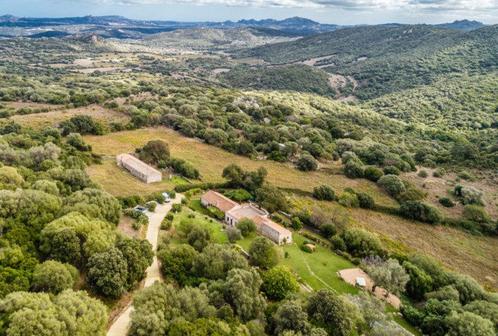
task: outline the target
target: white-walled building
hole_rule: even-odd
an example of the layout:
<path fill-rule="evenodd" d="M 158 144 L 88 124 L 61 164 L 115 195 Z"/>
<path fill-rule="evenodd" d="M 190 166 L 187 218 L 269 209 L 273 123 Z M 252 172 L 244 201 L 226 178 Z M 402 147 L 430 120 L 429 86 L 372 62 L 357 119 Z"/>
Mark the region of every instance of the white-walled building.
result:
<path fill-rule="evenodd" d="M 135 157 L 129 154 L 119 154 L 116 158 L 118 166 L 122 167 L 128 171 L 134 176 L 146 183 L 160 182 L 162 180 L 162 176 L 161 172 Z"/>
<path fill-rule="evenodd" d="M 292 232 L 284 227 L 274 222 L 270 219 L 267 211 L 251 203 L 239 204 L 233 201 L 221 194 L 211 190 L 210 190 L 201 196 L 201 204 L 206 207 L 209 206 L 213 206 L 217 208 L 225 214 L 225 223 L 230 226 L 235 227 L 239 221 L 246 218 L 251 220 L 255 223 L 259 233 L 280 245 L 285 244 L 292 243 Z"/>

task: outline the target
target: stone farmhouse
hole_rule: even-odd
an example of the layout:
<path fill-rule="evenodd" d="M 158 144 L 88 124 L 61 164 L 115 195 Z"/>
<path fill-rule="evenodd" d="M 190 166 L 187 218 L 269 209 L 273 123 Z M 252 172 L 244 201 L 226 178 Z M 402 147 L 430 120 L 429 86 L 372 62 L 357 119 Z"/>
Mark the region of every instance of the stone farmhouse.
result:
<path fill-rule="evenodd" d="M 122 167 L 128 171 L 134 176 L 146 183 L 150 183 L 159 182 L 162 180 L 162 175 L 160 171 L 154 168 L 135 157 L 129 154 L 121 154 L 116 157 L 118 166 Z"/>
<path fill-rule="evenodd" d="M 258 232 L 279 245 L 292 243 L 292 232 L 284 227 L 271 220 L 267 211 L 258 207 L 252 203 L 239 204 L 233 201 L 221 194 L 212 190 L 210 190 L 201 196 L 201 204 L 206 207 L 211 206 L 215 207 L 225 214 L 224 222 L 228 225 L 234 227 L 242 219 L 246 218 L 252 220 L 256 225 Z"/>

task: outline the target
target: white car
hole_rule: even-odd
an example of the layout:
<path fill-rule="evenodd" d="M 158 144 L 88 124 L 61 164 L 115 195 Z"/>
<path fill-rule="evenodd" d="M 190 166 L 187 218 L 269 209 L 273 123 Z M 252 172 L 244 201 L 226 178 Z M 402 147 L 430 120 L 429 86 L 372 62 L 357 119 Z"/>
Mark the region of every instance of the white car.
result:
<path fill-rule="evenodd" d="M 171 199 L 168 193 L 164 192 L 162 194 L 163 198 L 164 196 L 165 203 L 169 203 L 171 200 Z"/>

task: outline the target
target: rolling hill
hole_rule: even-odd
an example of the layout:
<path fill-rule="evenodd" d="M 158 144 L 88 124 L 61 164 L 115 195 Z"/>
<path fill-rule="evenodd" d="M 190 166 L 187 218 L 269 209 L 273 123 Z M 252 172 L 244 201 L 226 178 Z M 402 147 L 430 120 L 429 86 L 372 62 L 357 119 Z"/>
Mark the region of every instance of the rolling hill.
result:
<path fill-rule="evenodd" d="M 480 73 L 495 70 L 498 65 L 498 26 L 489 26 L 469 32 L 438 28 L 426 25 L 393 25 L 386 25 L 355 27 L 307 37 L 294 41 L 258 47 L 240 52 L 237 56 L 259 58 L 273 64 L 285 64 L 313 60 L 315 66 L 319 66 L 330 73 L 354 77 L 360 84 L 355 93 L 360 99 L 368 99 L 420 85 L 430 84 L 439 76 L 457 72 Z"/>

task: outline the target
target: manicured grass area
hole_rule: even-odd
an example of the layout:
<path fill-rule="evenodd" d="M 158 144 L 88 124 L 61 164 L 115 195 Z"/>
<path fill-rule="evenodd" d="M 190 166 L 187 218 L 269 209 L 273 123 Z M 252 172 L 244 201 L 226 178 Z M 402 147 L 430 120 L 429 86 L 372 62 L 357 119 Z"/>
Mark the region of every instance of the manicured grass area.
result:
<path fill-rule="evenodd" d="M 301 172 L 288 164 L 271 161 L 253 160 L 245 157 L 232 154 L 217 147 L 211 146 L 197 140 L 185 137 L 174 131 L 163 127 L 157 127 L 114 133 L 101 136 L 85 136 L 85 140 L 92 145 L 94 152 L 114 157 L 116 154 L 132 152 L 137 148 L 142 146 L 150 140 L 157 139 L 163 140 L 169 144 L 171 155 L 174 157 L 184 159 L 192 164 L 201 172 L 203 182 L 223 182 L 221 175 L 223 170 L 229 164 L 236 163 L 245 169 L 254 170 L 262 166 L 268 170 L 268 181 L 272 184 L 282 188 L 297 189 L 309 192 L 316 186 L 323 184 L 329 185 L 339 193 L 347 186 L 367 193 L 374 197 L 377 203 L 388 206 L 395 206 L 396 202 L 386 194 L 374 183 L 364 179 L 350 179 L 339 173 L 339 165 L 334 163 L 327 163 L 322 170 L 314 172 Z M 128 194 L 128 186 L 118 187 L 110 185 L 107 179 L 114 172 L 103 166 L 93 166 L 87 170 L 91 177 L 96 177 L 106 190 Z M 129 186 L 134 190 L 144 189 L 144 192 L 149 192 L 149 186 Z"/>
<path fill-rule="evenodd" d="M 300 247 L 306 238 L 298 233 L 294 232 L 293 237 L 294 243 L 287 245 L 277 247 L 280 253 L 281 257 L 280 263 L 290 268 L 300 279 L 314 290 L 326 288 L 342 293 L 349 293 L 354 294 L 358 292 L 358 289 L 346 283 L 338 276 L 337 272 L 343 269 L 355 267 L 354 265 L 344 258 L 321 246 L 316 246 L 315 252 L 311 253 L 303 252 Z M 237 242 L 241 246 L 248 252 L 251 243 L 254 237 L 249 237 Z"/>
<path fill-rule="evenodd" d="M 179 213 L 175 214 L 173 222 L 173 226 L 176 230 L 180 226 L 182 222 L 191 222 L 202 227 L 207 228 L 211 232 L 211 236 L 214 243 L 224 244 L 228 242 L 228 237 L 223 229 L 223 225 L 219 222 L 214 220 L 209 217 L 198 212 L 192 210 L 185 205 Z M 172 243 L 181 243 L 174 235 Z"/>
<path fill-rule="evenodd" d="M 400 217 L 361 209 L 347 209 L 334 202 L 320 202 L 311 198 L 294 196 L 293 203 L 294 207 L 311 209 L 318 207 L 332 218 L 339 213 L 349 219 L 348 225 L 362 227 L 379 235 L 385 247 L 392 251 L 403 253 L 420 252 L 431 256 L 440 261 L 449 268 L 462 273 L 467 274 L 475 278 L 483 284 L 496 289 L 497 284 L 491 280 L 498 278 L 498 248 L 498 239 L 493 237 L 479 236 L 472 235 L 459 230 L 444 226 L 435 226 L 407 220 Z"/>

